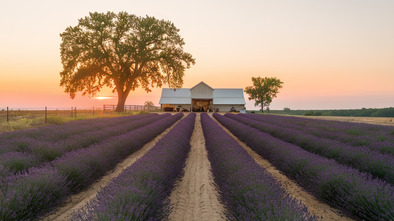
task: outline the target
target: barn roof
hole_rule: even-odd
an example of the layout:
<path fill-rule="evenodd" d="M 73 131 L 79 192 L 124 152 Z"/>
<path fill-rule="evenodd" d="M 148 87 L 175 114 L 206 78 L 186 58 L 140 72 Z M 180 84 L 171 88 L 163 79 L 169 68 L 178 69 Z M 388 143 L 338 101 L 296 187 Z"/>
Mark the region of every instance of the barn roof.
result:
<path fill-rule="evenodd" d="M 191 104 L 191 94 L 190 89 L 175 89 L 163 88 L 162 91 L 161 100 L 160 98 L 159 104 Z"/>
<path fill-rule="evenodd" d="M 215 89 L 213 92 L 213 104 L 238 104 L 245 105 L 246 103 L 244 98 L 243 89 Z"/>
<path fill-rule="evenodd" d="M 207 84 L 205 82 L 201 81 L 201 82 L 197 84 L 191 88 L 189 89 L 191 90 L 196 87 L 200 85 L 200 84 L 204 85 L 213 90 L 215 90 Z"/>

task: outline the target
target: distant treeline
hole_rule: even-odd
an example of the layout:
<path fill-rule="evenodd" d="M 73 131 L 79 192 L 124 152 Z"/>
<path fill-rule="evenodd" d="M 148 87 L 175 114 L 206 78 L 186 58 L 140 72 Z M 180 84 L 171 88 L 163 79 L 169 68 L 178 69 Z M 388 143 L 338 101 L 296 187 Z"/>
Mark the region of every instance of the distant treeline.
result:
<path fill-rule="evenodd" d="M 394 117 L 394 107 L 389 107 L 391 108 L 372 108 L 352 109 L 330 110 L 291 110 L 288 108 L 283 109 L 285 110 L 270 110 L 269 113 L 280 114 L 296 115 L 315 116 L 344 116 L 367 117 Z"/>

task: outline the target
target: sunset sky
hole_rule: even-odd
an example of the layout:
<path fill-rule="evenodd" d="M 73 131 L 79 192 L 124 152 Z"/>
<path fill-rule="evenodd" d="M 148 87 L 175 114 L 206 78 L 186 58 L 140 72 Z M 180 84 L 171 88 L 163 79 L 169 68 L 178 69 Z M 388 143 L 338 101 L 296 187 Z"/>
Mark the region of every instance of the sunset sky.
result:
<path fill-rule="evenodd" d="M 150 15 L 160 19 L 171 20 L 179 30 L 185 41 L 184 50 L 192 54 L 197 63 L 185 72 L 184 87 L 189 88 L 202 81 L 214 88 L 244 88 L 252 84 L 251 77 L 277 77 L 285 83 L 271 104 L 270 109 L 282 109 L 286 107 L 293 109 L 334 109 L 394 107 L 394 0 L 332 0 L 328 1 L 304 0 L 244 0 L 204 0 L 196 1 L 174 0 L 124 0 L 101 1 L 86 0 L 82 1 L 30 0 L 1 1 L 0 18 L 0 108 L 41 108 L 46 106 L 50 108 L 67 108 L 73 106 L 80 108 L 102 107 L 103 104 L 116 104 L 116 98 L 101 100 L 78 96 L 72 101 L 59 85 L 62 68 L 59 51 L 61 40 L 60 34 L 69 26 L 77 25 L 78 19 L 89 15 L 89 12 L 125 11 L 140 16 Z M 143 104 L 147 99 L 158 105 L 162 89 L 155 89 L 149 95 L 142 89 L 130 93 L 126 104 Z M 257 109 L 252 101 L 248 101 L 246 94 L 247 109 Z M 97 96 L 115 96 L 107 89 Z"/>

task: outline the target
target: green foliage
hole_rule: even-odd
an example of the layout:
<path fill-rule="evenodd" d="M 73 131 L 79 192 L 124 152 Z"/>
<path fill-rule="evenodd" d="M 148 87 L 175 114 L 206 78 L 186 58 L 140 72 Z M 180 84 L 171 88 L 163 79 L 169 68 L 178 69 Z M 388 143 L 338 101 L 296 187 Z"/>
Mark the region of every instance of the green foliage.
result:
<path fill-rule="evenodd" d="M 154 103 L 151 101 L 145 101 L 144 106 L 149 108 L 154 107 Z"/>
<path fill-rule="evenodd" d="M 40 157 L 40 160 L 43 161 L 49 161 L 49 162 L 54 160 L 58 157 L 62 155 L 62 151 L 61 150 L 57 148 L 52 148 L 44 145 L 49 145 L 47 144 L 41 144 L 41 146 L 38 146 L 33 149 L 33 153 Z"/>
<path fill-rule="evenodd" d="M 112 12 L 102 13 L 95 12 L 79 20 L 78 26 L 70 27 L 60 34 L 62 38 L 61 49 L 61 59 L 64 70 L 60 73 L 61 79 L 60 85 L 65 87 L 65 92 L 74 98 L 77 92 L 81 91 L 83 95 L 94 95 L 104 86 L 111 88 L 118 93 L 118 100 L 117 111 L 123 111 L 125 101 L 129 93 L 139 87 L 143 88 L 149 93 L 154 86 L 161 87 L 164 83 L 174 88 L 182 87 L 185 68 L 189 68 L 195 61 L 192 55 L 183 51 L 184 40 L 179 36 L 179 31 L 172 22 L 158 19 L 149 16 L 141 17 L 123 12 L 116 14 Z"/>
<path fill-rule="evenodd" d="M 15 121 L 5 122 L 0 124 L 0 131 L 10 131 L 17 130 L 26 129 L 31 127 L 33 120 L 31 119 L 23 118 Z"/>
<path fill-rule="evenodd" d="M 372 117 L 393 117 L 394 115 L 394 108 L 392 107 L 390 108 L 388 108 L 380 109 L 376 111 L 371 114 Z"/>
<path fill-rule="evenodd" d="M 252 77 L 253 86 L 250 86 L 246 87 L 244 91 L 249 95 L 249 100 L 255 100 L 255 106 L 261 105 L 261 110 L 263 110 L 265 106 L 269 106 L 272 101 L 272 99 L 276 97 L 276 95 L 279 91 L 279 88 L 282 88 L 283 81 L 282 83 L 278 78 L 274 77 L 263 77 L 265 78 L 257 77 Z"/>
<path fill-rule="evenodd" d="M 64 117 L 56 116 L 48 116 L 47 119 L 47 123 L 50 124 L 60 125 L 65 123 L 66 121 Z"/>
<path fill-rule="evenodd" d="M 309 111 L 304 114 L 306 116 L 320 116 L 324 113 L 317 111 Z"/>

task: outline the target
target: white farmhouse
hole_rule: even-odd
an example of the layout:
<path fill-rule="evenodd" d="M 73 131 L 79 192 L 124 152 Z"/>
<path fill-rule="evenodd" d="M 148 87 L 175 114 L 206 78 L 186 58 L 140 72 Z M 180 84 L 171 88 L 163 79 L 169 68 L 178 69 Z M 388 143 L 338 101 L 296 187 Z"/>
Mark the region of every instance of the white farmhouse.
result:
<path fill-rule="evenodd" d="M 161 98 L 159 102 L 163 110 L 172 111 L 172 110 L 179 111 L 202 111 L 206 112 L 208 111 L 223 112 L 227 112 L 232 110 L 230 109 L 235 109 L 236 111 L 245 110 L 245 101 L 243 93 L 243 89 L 214 89 L 205 83 L 201 81 L 200 83 L 191 88 L 174 89 L 164 88 L 162 90 Z"/>

